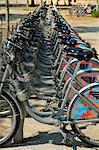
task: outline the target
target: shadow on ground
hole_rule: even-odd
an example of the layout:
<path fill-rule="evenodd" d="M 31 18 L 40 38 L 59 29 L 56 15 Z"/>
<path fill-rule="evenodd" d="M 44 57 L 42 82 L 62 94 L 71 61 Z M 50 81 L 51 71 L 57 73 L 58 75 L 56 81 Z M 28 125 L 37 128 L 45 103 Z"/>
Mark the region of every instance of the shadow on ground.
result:
<path fill-rule="evenodd" d="M 22 142 L 17 144 L 18 143 L 14 144 L 13 144 L 9 146 L 8 145 L 5 147 L 10 148 L 25 146 L 32 146 L 46 144 L 51 143 L 49 144 L 60 145 L 65 145 L 65 146 L 69 147 L 73 148 L 72 147 L 76 149 L 78 146 L 84 148 L 84 149 L 91 148 L 95 150 L 96 150 L 98 149 L 91 146 L 89 146 L 79 140 L 75 140 L 75 138 L 72 144 L 70 141 L 66 140 L 63 142 L 63 137 L 60 133 L 60 132 L 53 133 L 43 132 L 39 132 L 38 135 L 37 135 L 33 137 L 24 138 Z M 70 138 L 70 134 L 69 136 L 67 132 L 67 139 Z M 71 132 L 73 138 L 74 137 L 76 136 L 72 133 Z"/>
<path fill-rule="evenodd" d="M 74 27 L 74 30 L 77 32 L 82 32 L 80 33 L 89 32 L 99 32 L 99 27 L 93 27 L 81 26 L 76 26 L 78 27 Z"/>
<path fill-rule="evenodd" d="M 9 16 L 9 20 L 12 21 L 16 21 L 18 19 L 22 19 L 26 17 L 26 14 L 10 14 Z M 5 14 L 1 14 L 3 15 L 0 14 L 0 17 L 1 17 L 4 22 L 5 20 Z"/>

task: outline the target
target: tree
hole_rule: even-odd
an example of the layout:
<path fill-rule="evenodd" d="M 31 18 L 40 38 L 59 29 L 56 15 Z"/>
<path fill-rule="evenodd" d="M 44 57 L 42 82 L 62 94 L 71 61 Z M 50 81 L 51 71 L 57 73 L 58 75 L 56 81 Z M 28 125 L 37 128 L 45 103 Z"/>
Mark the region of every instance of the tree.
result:
<path fill-rule="evenodd" d="M 71 6 L 71 4 L 72 0 L 68 0 L 68 5 Z"/>
<path fill-rule="evenodd" d="M 97 4 L 96 9 L 99 10 L 99 0 L 96 0 L 96 6 Z"/>
<path fill-rule="evenodd" d="M 51 0 L 51 4 L 53 4 L 53 0 Z"/>
<path fill-rule="evenodd" d="M 59 1 L 60 0 L 57 0 L 57 6 Z"/>

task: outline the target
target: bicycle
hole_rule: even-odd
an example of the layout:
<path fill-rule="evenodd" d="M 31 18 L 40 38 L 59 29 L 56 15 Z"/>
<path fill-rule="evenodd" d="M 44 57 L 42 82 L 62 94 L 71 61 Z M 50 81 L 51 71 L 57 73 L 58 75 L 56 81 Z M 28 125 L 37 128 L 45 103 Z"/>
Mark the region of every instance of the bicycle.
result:
<path fill-rule="evenodd" d="M 9 142 L 13 137 L 16 133 L 19 127 L 21 116 L 21 111 L 20 107 L 18 103 L 14 97 L 11 93 L 11 90 L 10 92 L 6 86 L 5 85 L 5 89 L 3 86 L 2 93 L 0 95 L 0 146 L 3 144 L 1 143 L 5 144 Z"/>
<path fill-rule="evenodd" d="M 75 5 L 71 7 L 69 11 L 71 15 L 74 15 L 78 17 L 81 16 L 85 16 L 87 14 L 88 4 L 84 4 L 86 5 L 81 6 L 83 5 Z"/>
<path fill-rule="evenodd" d="M 30 110 L 30 108 L 27 103 L 27 108 L 32 117 L 34 117 L 36 120 L 39 120 L 41 122 L 45 123 L 45 122 L 48 123 L 48 120 L 46 120 L 47 118 L 44 118 L 44 119 L 40 118 L 37 117 L 38 114 L 36 111 L 33 111 L 33 109 Z M 91 89 L 91 87 L 95 87 L 96 86 L 96 89 L 99 85 L 98 83 L 92 83 L 92 84 L 90 84 L 90 86 L 88 85 L 88 86 L 87 85 L 85 89 L 86 89 L 87 92 L 90 93 L 90 89 Z M 97 143 L 94 142 L 92 143 L 92 141 L 89 140 L 89 138 L 87 138 L 85 139 L 85 138 L 82 139 L 88 143 L 93 144 L 94 143 L 95 145 L 98 145 Z M 69 124 L 68 123 L 71 123 L 72 124 L 73 122 L 72 121 L 70 122 L 67 121 L 67 122 L 65 121 L 65 123 Z M 50 122 L 50 124 L 53 124 L 53 122 L 55 123 L 54 121 L 56 121 L 55 119 L 54 121 L 49 121 Z M 85 120 L 82 120 L 81 122 L 85 122 Z M 51 108 L 48 107 L 48 109 L 52 110 Z M 53 110 L 53 114 L 55 115 L 54 110 Z M 81 89 L 81 91 L 84 91 L 84 89 Z M 40 115 L 43 116 L 43 113 Z M 73 101 L 70 104 L 72 104 L 73 103 Z M 69 115 L 69 111 L 68 111 L 68 115 Z M 33 114 L 36 113 L 37 115 Z M 79 92 L 77 93 L 79 95 Z M 46 114 L 47 115 L 48 112 Z M 81 133 L 79 133 L 81 135 Z M 72 109 L 71 107 L 70 108 Z M 80 122 L 80 121 L 77 121 Z M 90 87 L 90 89 L 89 88 Z M 92 96 L 90 95 L 90 96 Z M 63 109 L 61 111 L 62 111 Z M 64 119 L 62 118 L 62 119 Z M 75 122 L 74 123 L 75 124 Z M 88 88 L 88 89 L 87 88 Z M 87 90 L 88 90 L 88 91 Z M 76 91 L 77 92 L 77 91 Z M 83 98 L 83 97 L 82 97 Z M 65 101 L 66 102 L 66 101 Z M 76 105 L 76 104 L 75 104 Z M 70 109 L 69 109 L 70 110 Z M 50 114 L 51 115 L 51 114 Z M 59 116 L 58 116 L 59 117 Z M 90 120 L 91 121 L 91 120 Z M 95 120 L 94 121 L 95 121 Z M 76 128 L 77 129 L 77 128 Z M 78 135 L 79 136 L 79 135 Z M 79 138 L 80 138 L 80 137 Z M 82 137 L 81 137 L 82 138 Z"/>
<path fill-rule="evenodd" d="M 8 51 L 11 50 L 10 52 L 7 52 L 7 56 L 8 57 L 4 56 L 4 64 L 1 68 L 1 74 L 0 91 L 0 146 L 7 144 L 10 140 L 11 141 L 15 134 L 16 134 L 20 124 L 20 121 L 23 117 L 20 104 L 19 103 L 18 99 L 17 99 L 15 94 L 13 90 L 14 85 L 10 82 L 8 81 L 12 81 L 8 79 L 9 75 L 9 67 L 14 65 L 14 58 L 12 53 L 13 49 L 11 46 L 10 48 L 10 43 L 7 43 L 7 49 Z M 24 39 L 25 37 L 28 41 L 29 39 L 24 36 L 22 37 Z M 12 39 L 14 40 L 14 38 L 12 35 Z M 26 75 L 26 72 L 24 72 L 24 75 Z M 35 18 L 37 17 L 35 13 Z M 13 47 L 16 45 L 14 43 L 14 45 Z M 8 38 L 11 39 L 11 37 Z M 18 49 L 20 48 L 18 47 L 17 47 Z M 9 60 L 7 59 L 10 58 Z M 17 36 L 16 34 L 15 36 Z M 12 66 L 11 68 L 13 68 Z M 4 48 L 5 50 L 5 47 Z"/>
<path fill-rule="evenodd" d="M 85 70 L 79 71 L 80 63 L 83 61 L 89 61 L 93 56 L 93 51 L 87 51 L 85 48 L 83 52 L 80 48 L 79 51 L 75 51 L 79 49 L 75 48 L 74 49 L 71 47 L 66 49 L 65 53 L 68 55 L 66 56 L 71 58 L 70 59 L 67 63 L 67 65 L 68 69 L 70 65 L 71 68 L 71 65 L 73 58 L 76 58 L 76 66 L 73 73 L 66 83 L 67 85 L 68 86 L 64 85 L 65 88 L 61 87 L 67 91 L 64 92 L 63 98 L 58 97 L 54 97 L 54 95 L 51 96 L 53 97 L 45 97 L 47 102 L 44 107 L 43 112 L 41 111 L 43 110 L 39 110 L 35 109 L 39 106 L 42 106 L 42 104 L 34 105 L 36 104 L 30 105 L 29 100 L 30 94 L 28 84 L 29 80 L 25 80 L 27 76 L 24 77 L 24 68 L 22 71 L 21 65 L 21 61 L 19 62 L 20 58 L 15 55 L 17 53 L 21 53 L 22 51 L 22 47 L 16 43 L 10 40 L 8 40 L 8 45 L 11 45 L 7 51 L 5 48 L 5 52 L 9 58 L 9 62 L 6 67 L 5 72 L 2 79 L 1 88 L 1 90 L 4 84 L 6 80 L 9 86 L 8 89 L 10 89 L 17 99 L 24 104 L 26 110 L 29 115 L 38 121 L 39 121 L 46 124 L 51 124 L 64 125 L 70 124 L 72 127 L 74 132 L 78 132 L 77 136 L 86 142 L 92 144 L 96 146 L 99 146 L 99 145 L 98 141 L 91 140 L 87 135 L 85 139 L 82 132 L 84 131 L 80 132 L 80 127 L 74 124 L 83 123 L 92 122 L 92 125 L 97 124 L 98 124 L 99 119 L 98 114 L 99 114 L 98 105 L 97 107 L 98 103 L 97 91 L 99 91 L 99 80 L 98 76 L 99 72 L 99 69 L 97 68 L 92 69 L 88 68 Z M 85 87 L 81 87 L 80 91 L 75 86 L 74 81 L 75 83 L 78 81 L 76 77 L 82 74 L 85 74 L 86 72 L 91 74 L 92 72 L 95 73 L 95 83 L 88 83 Z M 68 96 L 71 86 L 76 93 L 77 94 L 73 96 L 72 100 L 68 101 Z M 83 115 L 81 114 L 83 113 L 80 108 L 76 108 L 80 102 L 84 109 L 85 107 L 85 111 Z M 75 117 L 76 115 L 75 109 L 76 111 L 76 109 L 80 111 L 79 116 L 77 114 L 77 118 Z M 86 119 L 86 114 L 88 110 L 89 111 L 89 115 Z M 4 141 L 0 141 L 0 144 L 4 145 L 5 141 Z M 8 76 L 8 70 L 10 70 L 10 76 Z M 54 108 L 53 104 L 57 104 L 57 108 L 56 105 Z M 94 112 L 94 116 L 92 112 L 91 114 L 90 111 Z M 21 76 L 20 73 L 20 68 L 21 70 Z M 17 103 L 16 99 L 15 102 Z M 27 68 L 26 71 L 28 71 Z M 35 90 L 34 87 L 33 90 Z M 81 135 L 81 137 L 78 136 Z M 83 53 L 86 52 L 85 54 Z M 65 68 L 67 71 L 66 67 Z M 79 99 L 80 96 L 80 101 Z M 94 97 L 94 102 L 93 100 Z M 93 103 L 96 102 L 95 104 Z M 87 125 L 86 128 L 88 127 Z M 73 129 L 75 128 L 76 130 Z"/>

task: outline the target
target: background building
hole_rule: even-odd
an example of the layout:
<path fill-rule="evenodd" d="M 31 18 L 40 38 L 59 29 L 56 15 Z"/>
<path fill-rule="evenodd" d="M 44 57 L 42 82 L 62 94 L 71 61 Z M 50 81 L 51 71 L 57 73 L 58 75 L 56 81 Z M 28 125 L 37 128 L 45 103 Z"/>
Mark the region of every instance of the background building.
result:
<path fill-rule="evenodd" d="M 89 4 L 96 5 L 97 4 L 99 0 L 53 0 L 54 5 L 55 4 L 62 5 L 68 5 L 69 3 L 74 4 L 84 4 L 88 3 Z M 18 0 L 9 0 L 9 3 L 12 4 L 26 4 L 28 1 L 31 6 L 31 4 L 34 5 L 39 5 L 41 1 L 42 0 L 22 0 L 24 1 Z M 47 4 L 51 4 L 51 0 L 46 0 L 47 2 Z M 5 3 L 6 0 L 0 0 L 0 3 Z"/>

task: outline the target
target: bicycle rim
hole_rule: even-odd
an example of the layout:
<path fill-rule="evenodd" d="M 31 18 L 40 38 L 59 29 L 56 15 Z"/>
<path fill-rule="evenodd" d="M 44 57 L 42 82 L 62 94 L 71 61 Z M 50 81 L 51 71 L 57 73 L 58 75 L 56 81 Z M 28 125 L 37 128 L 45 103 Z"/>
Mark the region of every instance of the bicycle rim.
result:
<path fill-rule="evenodd" d="M 80 120 L 84 119 L 85 121 L 84 123 L 82 123 L 72 124 L 71 126 L 74 132 L 78 135 L 79 139 L 80 139 L 86 143 L 91 145 L 98 146 L 99 148 L 99 121 L 95 122 L 96 121 L 91 122 L 87 122 L 86 123 L 86 119 L 94 119 L 99 118 L 99 114 L 98 114 L 91 108 L 78 96 L 77 96 L 74 103 L 72 105 L 70 112 L 70 119 L 73 120 Z M 83 91 L 82 94 L 92 99 L 92 100 L 97 107 L 99 107 L 99 85 L 97 86 L 95 86 L 91 88 L 90 86 L 90 88 Z"/>
<path fill-rule="evenodd" d="M 3 115 L 0 115 L 0 146 L 1 146 L 9 142 L 13 137 L 16 133 L 19 126 L 20 120 L 20 114 L 18 108 L 12 99 L 7 95 L 3 93 L 0 97 L 0 114 L 1 114 Z M 3 114 L 4 113 L 4 116 Z"/>

